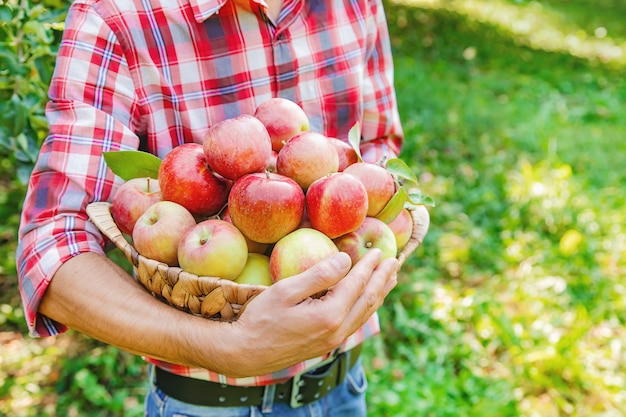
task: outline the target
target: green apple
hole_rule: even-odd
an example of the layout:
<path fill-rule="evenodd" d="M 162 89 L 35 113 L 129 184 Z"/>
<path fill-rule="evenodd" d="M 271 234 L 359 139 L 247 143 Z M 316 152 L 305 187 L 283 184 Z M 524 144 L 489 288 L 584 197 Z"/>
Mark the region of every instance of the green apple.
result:
<path fill-rule="evenodd" d="M 221 219 L 209 219 L 199 223 L 188 231 L 181 240 L 178 247 L 178 256 L 180 267 L 189 272 L 201 276 L 208 276 L 234 280 L 244 268 L 248 257 L 248 250 L 245 238 L 235 226 Z"/>
<path fill-rule="evenodd" d="M 195 219 L 191 213 L 180 204 L 168 201 L 159 201 L 150 206 L 137 220 L 132 232 L 132 240 L 137 251 L 144 256 L 172 266 L 178 265 L 177 253 L 178 244 L 187 231 L 195 226 Z"/>
<path fill-rule="evenodd" d="M 305 271 L 317 263 L 338 252 L 338 249 L 331 239 L 320 231 L 310 228 L 300 228 L 288 234 L 279 240 L 275 245 L 270 255 L 270 272 L 274 282 L 289 277 L 296 275 Z"/>
<path fill-rule="evenodd" d="M 243 270 L 234 281 L 240 284 L 244 284 L 268 286 L 272 285 L 273 281 L 270 274 L 269 257 L 258 253 L 249 253 L 246 263 Z"/>

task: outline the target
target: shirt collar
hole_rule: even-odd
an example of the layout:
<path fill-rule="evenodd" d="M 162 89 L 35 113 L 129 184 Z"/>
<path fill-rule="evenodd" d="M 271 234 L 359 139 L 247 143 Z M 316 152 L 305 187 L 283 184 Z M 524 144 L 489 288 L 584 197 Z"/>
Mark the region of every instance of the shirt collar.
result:
<path fill-rule="evenodd" d="M 201 22 L 205 20 L 211 16 L 219 12 L 220 9 L 229 1 L 235 1 L 239 2 L 241 0 L 188 0 L 191 6 L 194 13 L 194 16 L 197 22 Z M 260 6 L 264 9 L 268 8 L 265 0 L 251 0 Z"/>

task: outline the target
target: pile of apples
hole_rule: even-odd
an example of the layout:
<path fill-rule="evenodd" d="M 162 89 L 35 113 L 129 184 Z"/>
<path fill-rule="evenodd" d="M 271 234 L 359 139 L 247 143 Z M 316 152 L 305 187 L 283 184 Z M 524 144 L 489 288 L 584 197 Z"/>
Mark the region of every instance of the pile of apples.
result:
<path fill-rule="evenodd" d="M 119 229 L 130 238 L 139 254 L 200 276 L 213 276 L 244 284 L 267 285 L 302 272 L 321 260 L 339 251 L 348 252 L 354 265 L 370 248 L 381 248 L 384 257 L 395 257 L 411 238 L 413 219 L 402 198 L 397 202 L 402 189 L 397 176 L 382 164 L 362 161 L 358 145 L 358 124 L 350 133 L 357 139 L 345 141 L 310 131 L 308 116 L 295 102 L 274 97 L 260 105 L 254 115 L 243 115 L 216 123 L 208 129 L 203 144 L 187 143 L 176 147 L 159 161 L 158 175 L 129 178 L 119 187 L 111 202 L 111 214 Z M 108 166 L 116 173 L 115 163 Z"/>

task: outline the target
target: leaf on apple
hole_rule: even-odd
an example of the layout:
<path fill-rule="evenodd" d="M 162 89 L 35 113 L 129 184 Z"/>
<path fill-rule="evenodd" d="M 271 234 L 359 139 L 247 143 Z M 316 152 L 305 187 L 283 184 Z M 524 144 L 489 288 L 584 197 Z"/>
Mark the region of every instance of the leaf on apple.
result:
<path fill-rule="evenodd" d="M 349 143 L 355 151 L 358 157 L 358 162 L 363 162 L 360 150 L 361 133 L 360 129 L 360 125 L 358 121 L 357 121 L 350 130 L 348 134 L 348 141 Z"/>
<path fill-rule="evenodd" d="M 158 172 L 161 161 L 158 157 L 146 152 L 135 150 L 127 151 L 112 151 L 102 153 L 105 161 L 112 172 L 124 180 L 127 181 L 134 178 L 139 178 L 148 177 L 158 179 Z"/>
<path fill-rule="evenodd" d="M 421 192 L 412 190 L 407 197 L 407 202 L 412 205 L 426 205 L 432 207 L 436 206 L 434 199 L 430 196 Z"/>
<path fill-rule="evenodd" d="M 386 166 L 387 171 L 396 176 L 402 184 L 411 183 L 406 185 L 417 185 L 418 181 L 416 176 L 409 167 L 402 159 L 398 158 L 392 158 L 387 161 Z"/>
<path fill-rule="evenodd" d="M 408 206 L 425 205 L 435 207 L 435 203 L 433 198 L 426 194 L 422 193 L 417 189 L 418 181 L 416 176 L 407 164 L 401 158 L 391 158 L 386 165 L 386 169 L 396 177 L 400 185 L 400 189 L 407 189 L 410 191 L 404 193 L 404 201 Z"/>
<path fill-rule="evenodd" d="M 378 219 L 388 224 L 396 218 L 403 209 L 408 198 L 407 192 L 403 187 L 399 187 L 397 191 L 387 203 L 380 213 L 375 216 Z"/>

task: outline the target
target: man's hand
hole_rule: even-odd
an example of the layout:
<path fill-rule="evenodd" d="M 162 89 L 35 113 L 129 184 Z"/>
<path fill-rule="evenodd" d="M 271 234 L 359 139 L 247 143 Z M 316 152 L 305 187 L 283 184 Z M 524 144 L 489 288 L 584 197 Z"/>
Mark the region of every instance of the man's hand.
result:
<path fill-rule="evenodd" d="M 350 259 L 346 253 L 340 253 L 318 264 L 301 274 L 280 281 L 268 288 L 249 303 L 237 321 L 232 323 L 233 339 L 245 344 L 234 351 L 239 369 L 225 370 L 228 376 L 247 376 L 264 374 L 282 369 L 301 361 L 328 353 L 337 347 L 368 320 L 382 304 L 385 297 L 397 283 L 396 276 L 399 266 L 397 260 L 389 258 L 380 263 L 380 250 L 372 250 L 350 270 Z M 329 288 L 321 298 L 311 297 Z"/>
<path fill-rule="evenodd" d="M 304 360 L 329 353 L 365 323 L 380 306 L 386 296 L 396 283 L 396 275 L 399 265 L 396 259 L 380 260 L 380 251 L 373 250 L 351 269 L 348 254 L 340 253 L 320 263 L 303 273 L 283 280 L 269 287 L 248 303 L 238 320 L 233 322 L 218 322 L 183 312 L 156 299 L 116 265 L 105 257 L 94 253 L 81 254 L 67 261 L 58 271 L 48 288 L 40 306 L 40 312 L 70 327 L 107 343 L 136 354 L 187 366 L 204 368 L 233 377 L 258 375 L 280 370 Z M 319 299 L 311 297 L 327 289 L 327 293 Z"/>

